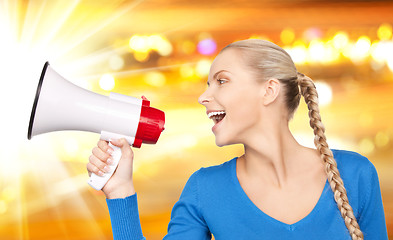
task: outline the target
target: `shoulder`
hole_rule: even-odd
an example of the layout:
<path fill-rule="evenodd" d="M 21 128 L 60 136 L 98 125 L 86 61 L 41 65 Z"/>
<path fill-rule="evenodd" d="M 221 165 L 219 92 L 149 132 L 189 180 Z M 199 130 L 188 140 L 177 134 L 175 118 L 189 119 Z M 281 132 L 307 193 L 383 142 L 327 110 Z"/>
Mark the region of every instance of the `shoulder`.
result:
<path fill-rule="evenodd" d="M 344 150 L 332 149 L 333 154 L 336 160 L 342 162 L 343 164 L 345 160 L 347 163 L 358 164 L 362 165 L 370 163 L 370 161 L 364 156 L 358 153 L 352 151 Z"/>
<path fill-rule="evenodd" d="M 192 174 L 188 181 L 188 184 L 195 184 L 201 186 L 206 189 L 212 187 L 228 183 L 228 181 L 232 181 L 233 173 L 236 167 L 236 161 L 237 157 L 221 164 L 213 166 L 201 168 Z"/>
<path fill-rule="evenodd" d="M 381 194 L 380 184 L 376 168 L 366 157 L 354 152 L 339 150 L 333 150 L 334 155 L 347 192 L 349 201 L 360 226 L 365 236 L 375 236 L 375 239 L 387 239 L 386 230 L 386 226 Z"/>
<path fill-rule="evenodd" d="M 237 157 L 234 158 L 221 164 L 207 167 L 200 168 L 197 172 L 202 175 L 208 177 L 212 177 L 221 175 L 230 172 L 234 164 L 236 164 Z"/>
<path fill-rule="evenodd" d="M 369 159 L 362 155 L 353 151 L 341 150 L 332 149 L 340 174 L 346 177 L 350 176 L 351 178 L 358 177 L 371 174 L 375 174 L 376 172 L 375 166 L 373 164 Z"/>
<path fill-rule="evenodd" d="M 340 175 L 345 185 L 348 195 L 348 197 L 354 210 L 361 212 L 364 208 L 366 202 L 370 200 L 375 189 L 379 189 L 379 181 L 377 171 L 375 167 L 372 162 L 362 155 L 355 152 L 340 150 L 332 150 L 335 158 Z"/>

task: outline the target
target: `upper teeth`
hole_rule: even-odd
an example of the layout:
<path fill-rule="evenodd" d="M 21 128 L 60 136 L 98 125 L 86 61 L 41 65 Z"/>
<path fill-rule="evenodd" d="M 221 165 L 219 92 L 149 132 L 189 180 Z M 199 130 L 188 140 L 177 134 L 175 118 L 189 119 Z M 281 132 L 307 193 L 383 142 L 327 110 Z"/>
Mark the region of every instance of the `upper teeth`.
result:
<path fill-rule="evenodd" d="M 226 114 L 225 113 L 225 111 L 219 111 L 217 112 L 211 112 L 208 114 L 208 118 L 210 118 L 216 115 Z"/>

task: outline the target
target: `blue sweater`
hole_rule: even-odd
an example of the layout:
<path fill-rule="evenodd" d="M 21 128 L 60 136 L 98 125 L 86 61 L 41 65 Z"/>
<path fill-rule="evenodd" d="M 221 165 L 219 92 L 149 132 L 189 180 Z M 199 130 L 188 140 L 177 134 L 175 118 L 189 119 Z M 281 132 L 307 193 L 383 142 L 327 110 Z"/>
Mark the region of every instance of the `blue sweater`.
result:
<path fill-rule="evenodd" d="M 201 168 L 192 175 L 185 186 L 178 202 L 174 205 L 165 240 L 200 240 L 211 239 L 212 233 L 216 240 L 238 240 L 242 239 L 251 240 L 258 239 L 279 240 L 288 239 L 293 240 L 316 239 L 321 240 L 325 239 L 350 240 L 351 238 L 338 209 L 328 182 L 326 182 L 324 189 L 314 209 L 304 218 L 293 224 L 286 224 L 269 216 L 256 207 L 244 192 L 238 181 L 236 173 L 236 165 L 237 157 L 220 165 L 207 168 Z M 350 203 L 366 240 L 383 240 L 388 239 L 379 183 L 376 169 L 368 159 L 356 153 L 339 150 L 333 150 L 334 156 L 337 162 L 340 173 L 345 185 Z M 138 212 L 137 199 L 136 194 L 124 199 L 106 199 L 110 214 L 114 239 L 141 240 L 145 239 L 142 234 Z"/>

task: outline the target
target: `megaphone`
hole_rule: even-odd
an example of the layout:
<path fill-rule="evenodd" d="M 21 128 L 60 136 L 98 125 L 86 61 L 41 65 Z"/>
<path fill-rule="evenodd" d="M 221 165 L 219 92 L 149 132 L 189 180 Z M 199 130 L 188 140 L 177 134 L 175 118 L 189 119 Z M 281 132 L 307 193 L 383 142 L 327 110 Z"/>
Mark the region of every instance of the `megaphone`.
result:
<path fill-rule="evenodd" d="M 107 96 L 101 95 L 87 90 L 77 86 L 64 78 L 51 68 L 50 64 L 46 62 L 43 68 L 39 81 L 31 113 L 27 136 L 29 140 L 34 136 L 45 133 L 66 130 L 72 130 L 93 132 L 101 134 L 101 139 L 108 141 L 114 139 L 125 138 L 132 147 L 140 148 L 142 143 L 155 144 L 164 128 L 165 120 L 165 115 L 163 111 L 150 107 L 150 102 L 144 96 L 140 99 L 129 96 L 116 93 L 111 93 Z M 109 143 L 110 147 L 114 150 L 112 157 L 114 161 L 110 172 L 104 174 L 104 176 L 98 176 L 93 173 L 88 181 L 90 186 L 97 190 L 102 189 L 117 167 L 119 161 L 121 156 L 121 149 Z"/>

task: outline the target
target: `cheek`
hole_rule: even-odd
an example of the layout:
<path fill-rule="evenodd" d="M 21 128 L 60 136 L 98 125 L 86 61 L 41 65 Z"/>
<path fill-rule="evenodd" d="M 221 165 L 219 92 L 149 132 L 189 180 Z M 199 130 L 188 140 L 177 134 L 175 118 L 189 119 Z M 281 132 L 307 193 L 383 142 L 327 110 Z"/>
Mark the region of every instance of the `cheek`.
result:
<path fill-rule="evenodd" d="M 241 94 L 236 95 L 238 96 L 234 96 L 232 97 L 230 109 L 229 107 L 228 110 L 233 111 L 233 118 L 236 118 L 236 120 L 245 121 L 253 119 L 260 114 L 258 114 L 258 113 L 260 109 L 260 104 L 259 102 L 257 93 L 254 91 L 250 90 L 248 91 L 241 91 Z"/>
<path fill-rule="evenodd" d="M 259 110 L 256 104 L 243 104 L 241 107 L 237 108 L 232 117 L 233 123 L 239 126 L 249 127 L 259 121 Z"/>
<path fill-rule="evenodd" d="M 242 140 L 244 132 L 246 135 L 248 129 L 252 129 L 260 120 L 261 105 L 258 92 L 254 86 L 243 86 L 233 86 L 217 93 L 216 98 L 217 102 L 226 110 L 227 114 L 224 125 L 221 132 L 216 135 L 216 143 L 218 146 L 237 143 Z"/>
<path fill-rule="evenodd" d="M 239 134 L 248 128 L 255 126 L 260 120 L 260 112 L 261 108 L 256 96 L 251 94 L 247 96 L 242 96 L 242 98 L 232 102 L 231 106 L 227 107 L 228 113 L 228 122 L 236 133 L 234 134 Z"/>

